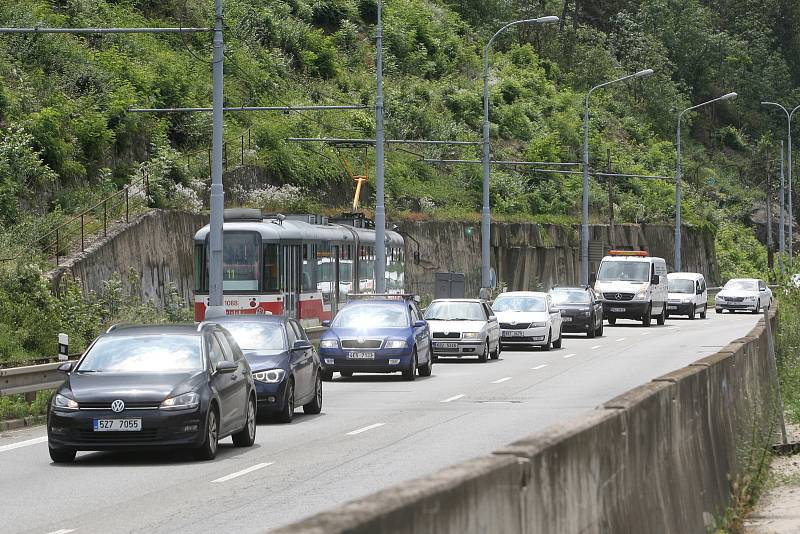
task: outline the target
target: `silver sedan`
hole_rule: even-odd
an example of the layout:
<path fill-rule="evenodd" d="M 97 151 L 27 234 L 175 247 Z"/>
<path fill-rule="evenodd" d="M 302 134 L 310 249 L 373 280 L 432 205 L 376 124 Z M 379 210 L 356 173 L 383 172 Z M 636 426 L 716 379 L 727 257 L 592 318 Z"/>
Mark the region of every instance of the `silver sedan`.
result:
<path fill-rule="evenodd" d="M 500 353 L 500 330 L 498 321 L 492 310 L 486 302 L 478 299 L 439 299 L 432 302 L 426 311 L 424 318 L 429 323 L 432 335 L 434 360 L 440 356 L 452 357 L 477 356 L 480 362 L 485 362 L 488 358 L 497 359 Z"/>

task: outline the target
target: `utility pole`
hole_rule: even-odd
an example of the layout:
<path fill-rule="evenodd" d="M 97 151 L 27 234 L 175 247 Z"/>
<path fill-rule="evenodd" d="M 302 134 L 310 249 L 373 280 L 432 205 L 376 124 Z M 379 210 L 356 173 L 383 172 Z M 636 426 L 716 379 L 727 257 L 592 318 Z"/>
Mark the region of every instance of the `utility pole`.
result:
<path fill-rule="evenodd" d="M 779 272 L 782 278 L 784 273 L 785 230 L 785 194 L 784 171 L 784 141 L 781 139 L 780 146 L 780 174 L 779 207 L 780 211 L 779 216 Z"/>
<path fill-rule="evenodd" d="M 376 121 L 376 137 L 375 141 L 376 157 L 376 198 L 375 221 L 375 285 L 376 293 L 385 293 L 386 289 L 385 268 L 386 254 L 385 239 L 385 232 L 386 222 L 385 218 L 384 191 L 385 186 L 384 173 L 384 106 L 382 82 L 382 0 L 377 0 L 376 56 L 377 89 L 375 109 Z"/>
<path fill-rule="evenodd" d="M 608 177 L 608 192 L 609 214 L 610 237 L 611 243 L 608 243 L 613 247 L 615 242 L 614 239 L 614 210 L 613 187 L 614 180 L 612 176 Z M 610 175 L 612 170 L 611 167 L 611 150 L 607 148 L 607 173 Z"/>
<path fill-rule="evenodd" d="M 215 0 L 215 19 L 213 41 L 213 82 L 212 113 L 213 117 L 212 132 L 212 182 L 210 190 L 210 221 L 209 244 L 209 299 L 206 317 L 210 318 L 225 314 L 223 303 L 223 232 L 224 192 L 222 180 L 223 122 L 223 61 L 224 57 L 222 0 Z"/>
<path fill-rule="evenodd" d="M 769 159 L 766 160 L 766 175 L 767 197 L 766 207 L 767 217 L 767 233 L 768 255 L 768 267 L 771 271 L 774 265 L 774 246 L 772 228 L 773 224 L 772 207 L 773 196 L 771 180 L 771 172 Z"/>

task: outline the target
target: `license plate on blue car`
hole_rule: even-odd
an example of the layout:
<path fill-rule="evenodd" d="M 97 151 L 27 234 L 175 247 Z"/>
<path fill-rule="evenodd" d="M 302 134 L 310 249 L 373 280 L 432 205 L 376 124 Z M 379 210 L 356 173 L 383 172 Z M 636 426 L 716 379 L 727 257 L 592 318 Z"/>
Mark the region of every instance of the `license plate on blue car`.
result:
<path fill-rule="evenodd" d="M 349 352 L 347 356 L 348 359 L 352 359 L 375 360 L 375 352 Z"/>

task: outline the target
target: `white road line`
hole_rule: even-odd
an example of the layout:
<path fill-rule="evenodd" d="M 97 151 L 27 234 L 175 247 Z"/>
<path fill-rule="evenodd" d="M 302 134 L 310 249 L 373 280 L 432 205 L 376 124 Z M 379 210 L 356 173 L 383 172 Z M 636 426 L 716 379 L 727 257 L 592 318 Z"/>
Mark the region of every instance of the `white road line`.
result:
<path fill-rule="evenodd" d="M 506 377 L 499 379 L 492 382 L 493 384 L 497 384 L 505 382 L 512 379 L 512 377 Z"/>
<path fill-rule="evenodd" d="M 267 463 L 260 463 L 250 467 L 234 473 L 225 476 L 214 480 L 213 479 L 212 483 L 222 483 L 244 475 L 263 468 L 267 467 L 274 464 L 274 462 Z"/>
<path fill-rule="evenodd" d="M 347 435 L 356 435 L 370 430 L 376 428 L 380 427 L 385 425 L 385 423 L 376 423 L 347 433 Z"/>
<path fill-rule="evenodd" d="M 541 369 L 548 366 L 546 365 L 548 364 L 542 364 L 535 367 L 531 368 L 531 370 L 537 370 Z"/>
<path fill-rule="evenodd" d="M 466 395 L 462 394 L 459 394 L 448 398 L 441 401 L 443 403 L 449 403 L 449 402 L 457 400 L 464 397 Z"/>
<path fill-rule="evenodd" d="M 62 529 L 48 533 L 49 534 L 67 534 L 71 533 L 75 531 L 75 529 Z"/>
<path fill-rule="evenodd" d="M 567 359 L 575 356 L 577 354 L 572 353 L 570 354 L 568 354 L 562 357 L 565 359 Z"/>
<path fill-rule="evenodd" d="M 0 446 L 0 452 L 10 451 L 15 449 L 42 443 L 47 441 L 47 436 L 43 436 L 41 437 L 27 440 L 15 443 L 8 445 Z"/>
<path fill-rule="evenodd" d="M 593 350 L 601 348 L 602 345 L 596 345 L 591 347 L 591 350 Z"/>
<path fill-rule="evenodd" d="M 640 334 L 642 335 L 640 336 L 645 336 L 649 335 L 649 332 L 645 332 Z"/>
<path fill-rule="evenodd" d="M 626 340 L 627 339 L 623 337 L 623 338 L 616 339 L 616 342 L 621 342 Z"/>

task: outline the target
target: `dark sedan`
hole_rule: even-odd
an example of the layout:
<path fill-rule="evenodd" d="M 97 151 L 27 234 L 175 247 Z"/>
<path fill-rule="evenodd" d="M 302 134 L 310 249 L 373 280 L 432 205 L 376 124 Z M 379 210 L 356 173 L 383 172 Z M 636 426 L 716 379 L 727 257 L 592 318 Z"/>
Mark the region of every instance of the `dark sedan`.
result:
<path fill-rule="evenodd" d="M 255 441 L 256 395 L 250 368 L 238 345 L 228 332 L 217 324 L 207 323 L 199 326 L 175 325 L 113 327 L 95 340 L 76 364 L 66 363 L 59 368 L 69 375 L 53 396 L 48 412 L 48 440 L 50 455 L 54 462 L 71 462 L 79 450 L 139 449 L 153 447 L 179 447 L 192 449 L 196 459 L 209 460 L 216 456 L 219 440 L 230 435 L 237 447 L 250 447 Z"/>
<path fill-rule="evenodd" d="M 295 320 L 280 316 L 258 315 L 224 316 L 215 320 L 228 330 L 242 349 L 251 367 L 255 381 L 259 416 L 268 416 L 285 423 L 292 422 L 295 406 L 302 406 L 305 414 L 319 414 L 322 409 L 322 383 L 319 358 L 302 326 Z"/>
<path fill-rule="evenodd" d="M 589 338 L 603 335 L 603 312 L 602 303 L 596 299 L 594 291 L 589 287 L 555 287 L 550 292 L 555 305 L 560 309 L 562 318 L 562 332 L 567 333 L 586 333 Z"/>

